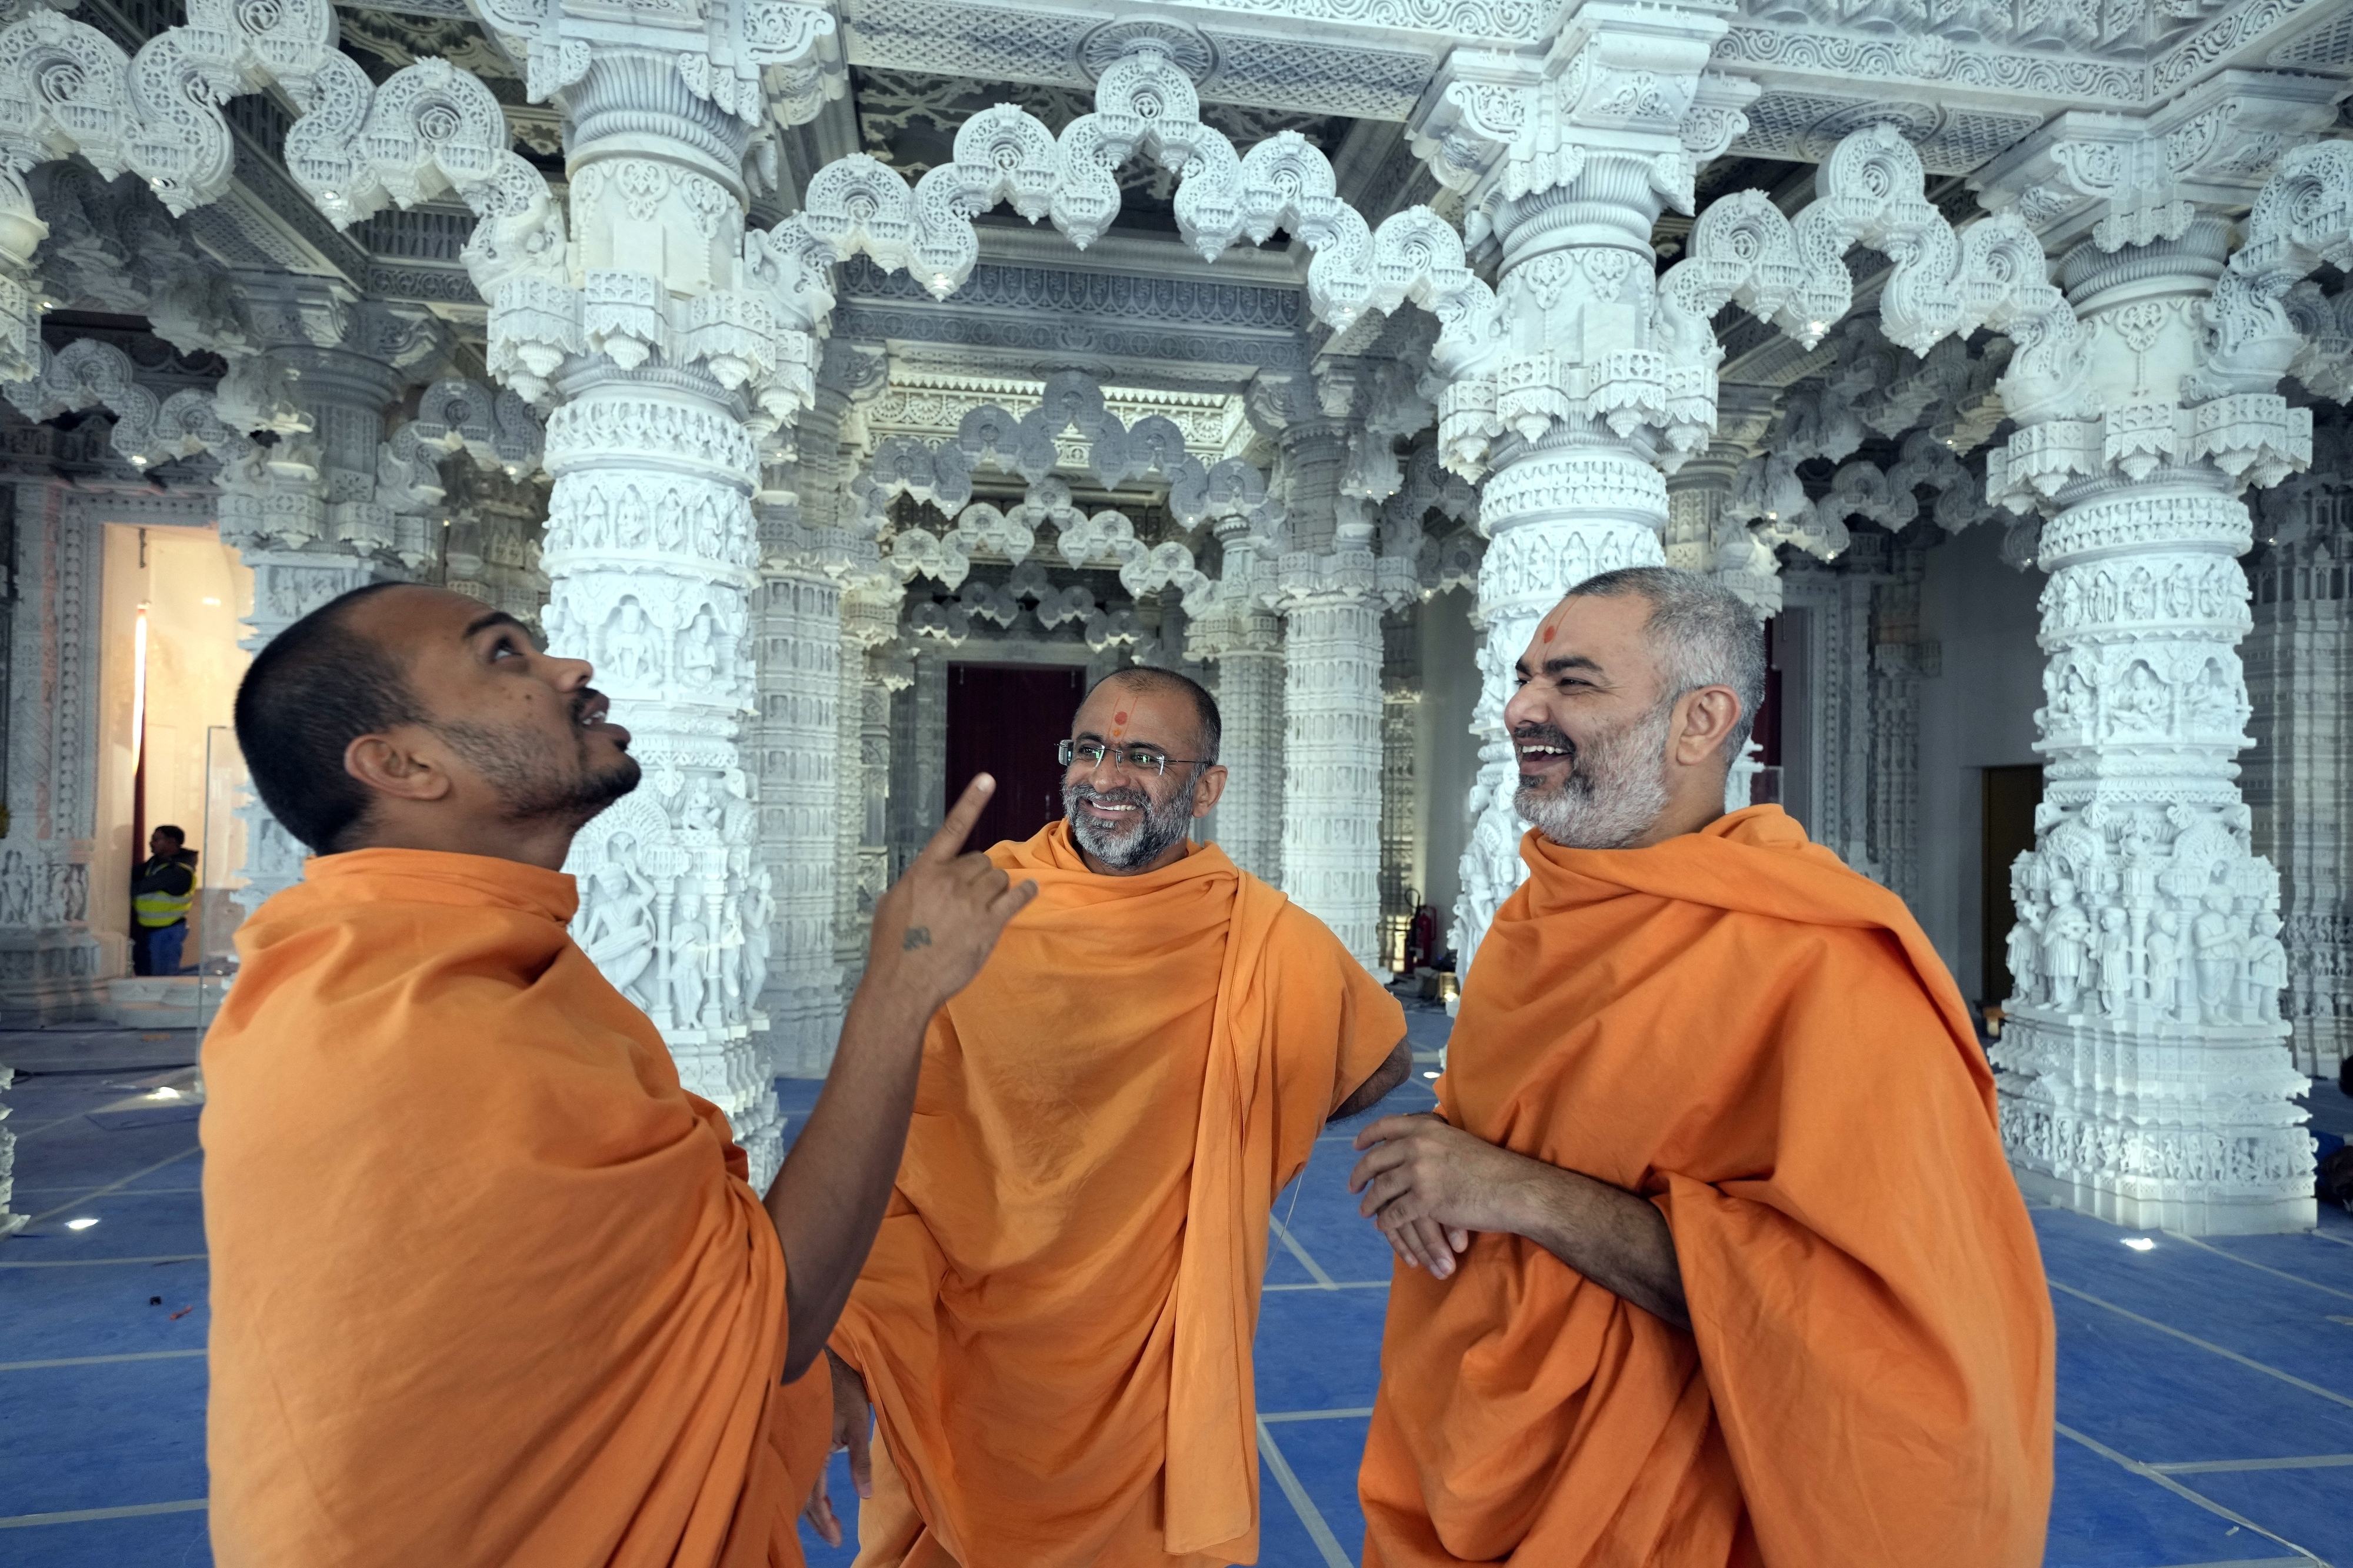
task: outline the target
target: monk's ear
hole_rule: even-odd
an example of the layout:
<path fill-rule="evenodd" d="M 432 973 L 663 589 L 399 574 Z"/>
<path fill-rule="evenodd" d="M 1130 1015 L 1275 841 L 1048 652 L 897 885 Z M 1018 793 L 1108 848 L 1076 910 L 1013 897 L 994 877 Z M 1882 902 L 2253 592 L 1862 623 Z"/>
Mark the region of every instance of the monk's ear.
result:
<path fill-rule="evenodd" d="M 1670 751 L 1672 760 L 1681 766 L 1697 766 L 1718 755 L 1742 711 L 1738 697 L 1726 686 L 1708 686 L 1686 694 L 1678 704 L 1677 721 L 1671 735 Z"/>
<path fill-rule="evenodd" d="M 446 798 L 454 784 L 450 775 L 408 743 L 412 736 L 404 730 L 357 737 L 349 743 L 344 753 L 344 771 L 372 790 L 396 799 L 422 802 Z"/>
<path fill-rule="evenodd" d="M 1215 806 L 1221 796 L 1228 779 L 1228 770 L 1222 765 L 1214 764 L 1201 770 L 1193 784 L 1193 803 L 1191 815 L 1197 818 L 1207 816 Z"/>

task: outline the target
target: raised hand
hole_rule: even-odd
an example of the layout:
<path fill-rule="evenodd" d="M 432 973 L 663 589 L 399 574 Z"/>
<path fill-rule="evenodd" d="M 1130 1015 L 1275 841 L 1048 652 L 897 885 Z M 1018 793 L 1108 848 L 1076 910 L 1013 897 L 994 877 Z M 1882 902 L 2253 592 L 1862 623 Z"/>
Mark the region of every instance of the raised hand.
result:
<path fill-rule="evenodd" d="M 976 976 L 1007 923 L 1037 895 L 1034 880 L 1010 887 L 1008 876 L 980 853 L 958 853 L 997 785 L 991 776 L 983 773 L 973 779 L 924 848 L 875 906 L 868 971 L 924 1003 L 926 1016 Z"/>

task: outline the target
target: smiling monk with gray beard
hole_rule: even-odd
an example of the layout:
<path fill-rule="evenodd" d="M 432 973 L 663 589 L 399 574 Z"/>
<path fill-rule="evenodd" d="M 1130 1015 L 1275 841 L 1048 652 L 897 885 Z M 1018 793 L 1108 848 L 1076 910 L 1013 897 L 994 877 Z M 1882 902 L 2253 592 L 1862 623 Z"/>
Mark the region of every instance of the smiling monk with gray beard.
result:
<path fill-rule="evenodd" d="M 1180 675 L 1142 668 L 1106 678 L 1086 698 L 1062 746 L 1066 820 L 987 852 L 995 864 L 1041 890 L 1005 933 L 990 969 L 933 1021 L 906 1156 L 882 1233 L 834 1336 L 837 1410 L 862 1495 L 860 1563 L 1019 1568 L 1248 1563 L 1257 1560 L 1258 1498 L 1250 1347 L 1274 1194 L 1300 1172 L 1325 1120 L 1367 1107 L 1405 1078 L 1402 1009 L 1319 921 L 1188 833 L 1222 792 L 1218 710 L 1208 693 Z M 867 1475 L 870 1393 L 882 1439 Z"/>

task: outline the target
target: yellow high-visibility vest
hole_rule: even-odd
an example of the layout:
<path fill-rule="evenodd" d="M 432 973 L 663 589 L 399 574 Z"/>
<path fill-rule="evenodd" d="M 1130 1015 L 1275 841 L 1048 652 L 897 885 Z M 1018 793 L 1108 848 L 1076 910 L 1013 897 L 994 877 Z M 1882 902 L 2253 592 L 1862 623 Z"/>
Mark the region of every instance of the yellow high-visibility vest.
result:
<path fill-rule="evenodd" d="M 175 895 L 159 891 L 141 893 L 134 895 L 134 914 L 141 927 L 158 929 L 170 926 L 185 919 L 193 904 L 194 888 L 192 879 L 190 892 Z"/>

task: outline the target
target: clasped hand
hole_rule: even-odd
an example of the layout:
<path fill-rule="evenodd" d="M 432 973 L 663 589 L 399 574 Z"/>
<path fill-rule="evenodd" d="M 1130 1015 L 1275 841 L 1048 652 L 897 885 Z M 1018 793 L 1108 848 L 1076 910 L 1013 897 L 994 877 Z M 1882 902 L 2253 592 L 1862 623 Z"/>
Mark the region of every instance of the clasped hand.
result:
<path fill-rule="evenodd" d="M 1444 1279 L 1455 1270 L 1454 1256 L 1468 1248 L 1471 1232 L 1513 1229 L 1510 1197 L 1525 1160 L 1451 1126 L 1432 1113 L 1387 1117 L 1362 1129 L 1354 1146 L 1366 1152 L 1351 1173 L 1349 1191 L 1361 1194 L 1360 1213 L 1373 1218 L 1400 1259 Z"/>

